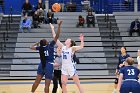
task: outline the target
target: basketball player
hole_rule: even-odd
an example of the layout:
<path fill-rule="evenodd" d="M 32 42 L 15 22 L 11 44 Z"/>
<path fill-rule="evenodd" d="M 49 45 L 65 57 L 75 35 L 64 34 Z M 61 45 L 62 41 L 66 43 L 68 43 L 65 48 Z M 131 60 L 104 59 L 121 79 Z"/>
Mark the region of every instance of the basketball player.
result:
<path fill-rule="evenodd" d="M 50 42 L 48 42 L 44 39 L 40 40 L 40 46 L 38 46 L 39 44 L 39 42 L 35 44 L 32 46 L 31 47 L 32 50 L 39 50 L 40 58 L 41 61 L 38 67 L 37 76 L 35 81 L 32 87 L 32 88 L 31 92 L 34 93 L 40 82 L 44 75 L 45 75 L 45 87 L 44 89 L 45 93 L 49 93 L 49 89 L 50 83 L 52 79 L 53 69 L 53 64 L 52 64 L 54 60 L 54 46 L 59 36 L 60 32 L 60 31 L 59 29 L 55 37 L 54 36 L 54 40 L 49 43 Z M 61 25 L 60 23 L 59 26 Z"/>
<path fill-rule="evenodd" d="M 65 47 L 58 39 L 56 43 L 58 47 L 62 48 L 61 57 L 62 55 L 62 70 L 61 68 L 62 73 L 61 77 L 62 83 L 62 89 L 63 93 L 67 93 L 67 89 L 66 87 L 68 79 L 68 76 L 70 76 L 74 81 L 78 88 L 80 92 L 80 93 L 84 93 L 83 88 L 81 87 L 79 78 L 77 73 L 73 62 L 73 58 L 72 57 L 75 52 L 76 51 L 82 49 L 84 46 L 84 37 L 81 33 L 80 36 L 80 38 L 79 38 L 81 42 L 82 43 L 78 46 L 72 46 L 71 43 L 72 45 L 72 41 L 69 37 L 65 42 Z M 55 37 L 55 34 L 54 27 L 51 23 L 50 26 L 52 30 L 53 37 Z M 60 28 L 57 29 L 60 30 Z"/>
<path fill-rule="evenodd" d="M 134 59 L 130 57 L 128 57 L 125 61 L 125 67 L 124 67 L 120 69 L 119 81 L 118 85 L 118 89 L 120 92 L 121 93 L 131 93 L 129 92 L 134 93 L 140 93 L 140 85 L 138 81 L 138 77 L 140 76 L 140 70 L 137 68 L 131 65 L 135 64 L 134 63 Z"/>
<path fill-rule="evenodd" d="M 138 49 L 137 56 L 138 68 L 139 70 L 140 68 L 140 49 Z"/>
<path fill-rule="evenodd" d="M 117 92 L 117 88 L 118 80 L 119 72 L 120 68 L 124 67 L 124 63 L 126 59 L 127 58 L 131 56 L 128 54 L 127 55 L 126 48 L 127 47 L 121 47 L 121 54 L 119 56 L 119 61 L 115 74 L 117 78 L 115 80 L 114 85 L 114 89 L 112 93 L 116 93 Z"/>

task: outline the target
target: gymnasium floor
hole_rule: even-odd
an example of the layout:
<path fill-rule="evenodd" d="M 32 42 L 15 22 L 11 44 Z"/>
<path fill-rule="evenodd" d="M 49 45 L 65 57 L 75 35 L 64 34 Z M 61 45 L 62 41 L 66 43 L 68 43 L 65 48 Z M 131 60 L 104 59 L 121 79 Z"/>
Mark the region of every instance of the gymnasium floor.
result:
<path fill-rule="evenodd" d="M 6 80 L 8 81 L 4 80 L 0 80 L 0 93 L 32 93 L 30 92 L 33 82 L 35 81 L 33 80 Z M 85 93 L 111 93 L 113 89 L 113 80 L 105 80 L 99 79 L 101 80 L 81 80 L 81 84 L 85 91 Z M 68 89 L 68 93 L 79 93 L 76 86 L 74 85 L 73 81 L 69 80 L 67 87 Z M 35 93 L 45 93 L 43 92 L 44 86 L 44 80 L 42 80 L 41 84 L 40 84 Z M 59 88 L 57 93 L 62 93 L 60 87 Z M 52 84 L 51 83 L 50 89 L 50 93 L 51 93 L 52 88 Z"/>

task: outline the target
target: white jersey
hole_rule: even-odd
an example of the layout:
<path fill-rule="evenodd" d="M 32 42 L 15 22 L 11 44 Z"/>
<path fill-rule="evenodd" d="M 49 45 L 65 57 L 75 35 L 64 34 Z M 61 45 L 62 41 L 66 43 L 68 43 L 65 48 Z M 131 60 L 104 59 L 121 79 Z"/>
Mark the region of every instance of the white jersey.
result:
<path fill-rule="evenodd" d="M 61 53 L 62 59 L 62 70 L 61 68 L 62 74 L 67 75 L 71 77 L 75 75 L 76 74 L 76 70 L 75 65 L 73 61 L 73 55 L 72 48 L 68 48 L 68 50 L 65 45 L 63 48 L 62 46 L 62 55 Z"/>
<path fill-rule="evenodd" d="M 72 48 L 68 48 L 67 50 L 65 45 L 63 48 L 62 46 L 62 52 L 61 57 L 62 55 L 62 66 L 68 66 L 73 65 L 73 57 Z"/>
<path fill-rule="evenodd" d="M 139 66 L 140 64 L 140 57 L 138 55 L 137 60 Z"/>

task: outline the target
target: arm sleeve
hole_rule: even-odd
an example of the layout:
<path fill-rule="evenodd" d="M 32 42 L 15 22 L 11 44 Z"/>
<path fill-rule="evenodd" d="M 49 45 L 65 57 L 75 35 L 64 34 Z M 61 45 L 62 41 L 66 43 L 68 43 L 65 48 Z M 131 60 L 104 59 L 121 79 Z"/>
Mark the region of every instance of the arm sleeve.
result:
<path fill-rule="evenodd" d="M 37 45 L 36 50 L 39 50 L 40 47 L 38 46 Z"/>
<path fill-rule="evenodd" d="M 124 74 L 124 68 L 121 68 L 120 70 L 120 74 Z"/>
<path fill-rule="evenodd" d="M 49 45 L 51 47 L 55 47 L 53 46 L 57 43 L 54 41 L 55 40 L 51 41 Z"/>

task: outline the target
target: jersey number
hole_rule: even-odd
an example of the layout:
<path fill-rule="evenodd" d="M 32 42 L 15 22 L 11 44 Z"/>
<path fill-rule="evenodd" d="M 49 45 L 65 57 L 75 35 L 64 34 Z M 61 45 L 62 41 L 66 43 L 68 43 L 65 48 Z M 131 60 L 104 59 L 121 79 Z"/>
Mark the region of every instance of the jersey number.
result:
<path fill-rule="evenodd" d="M 135 75 L 134 69 L 128 69 L 127 72 L 128 70 L 128 75 Z"/>
<path fill-rule="evenodd" d="M 49 56 L 49 55 L 48 51 L 44 51 L 45 55 L 45 56 Z"/>
<path fill-rule="evenodd" d="M 67 59 L 67 56 L 65 55 L 63 55 L 63 59 Z"/>

